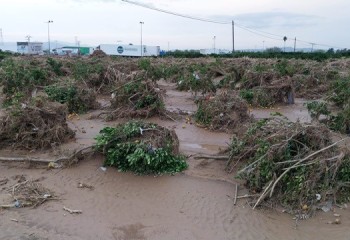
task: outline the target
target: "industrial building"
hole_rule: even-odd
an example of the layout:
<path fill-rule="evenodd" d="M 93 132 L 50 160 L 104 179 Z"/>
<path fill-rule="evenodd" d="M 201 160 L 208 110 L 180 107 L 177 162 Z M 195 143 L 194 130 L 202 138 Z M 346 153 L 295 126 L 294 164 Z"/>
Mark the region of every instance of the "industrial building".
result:
<path fill-rule="evenodd" d="M 43 54 L 43 43 L 41 42 L 17 42 L 17 52 L 23 54 L 35 55 L 39 55 Z"/>

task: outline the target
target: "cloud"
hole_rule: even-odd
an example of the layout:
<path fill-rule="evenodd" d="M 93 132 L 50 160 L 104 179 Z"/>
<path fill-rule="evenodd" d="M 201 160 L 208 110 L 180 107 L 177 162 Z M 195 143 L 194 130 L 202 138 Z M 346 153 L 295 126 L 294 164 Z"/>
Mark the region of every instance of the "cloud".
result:
<path fill-rule="evenodd" d="M 321 17 L 290 12 L 276 11 L 270 12 L 264 12 L 248 13 L 231 16 L 224 15 L 220 16 L 213 16 L 213 18 L 221 20 L 230 20 L 230 19 L 234 20 L 239 24 L 246 26 L 244 27 L 259 29 L 275 27 L 290 28 L 297 28 L 303 26 L 310 26 L 317 25 Z"/>

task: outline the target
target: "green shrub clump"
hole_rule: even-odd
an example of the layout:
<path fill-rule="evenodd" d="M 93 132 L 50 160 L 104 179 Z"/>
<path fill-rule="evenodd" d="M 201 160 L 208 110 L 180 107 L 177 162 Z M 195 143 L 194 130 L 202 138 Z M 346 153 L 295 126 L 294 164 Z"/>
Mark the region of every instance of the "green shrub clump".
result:
<path fill-rule="evenodd" d="M 54 84 L 56 85 L 45 86 L 45 91 L 48 95 L 49 99 L 63 104 L 67 103 L 68 111 L 71 113 L 75 112 L 76 113 L 84 113 L 91 109 L 95 109 L 98 104 L 96 101 L 96 96 L 91 90 L 87 89 L 80 89 L 73 85 L 63 85 L 63 86 Z"/>
<path fill-rule="evenodd" d="M 106 157 L 104 165 L 113 166 L 117 167 L 121 171 L 131 171 L 137 174 L 161 174 L 165 173 L 172 174 L 185 170 L 188 166 L 185 160 L 184 156 L 178 154 L 178 140 L 175 132 L 151 123 L 145 123 L 141 121 L 131 121 L 126 123 L 117 125 L 116 127 L 107 127 L 101 130 L 99 135 L 96 138 L 96 149 L 104 154 Z"/>

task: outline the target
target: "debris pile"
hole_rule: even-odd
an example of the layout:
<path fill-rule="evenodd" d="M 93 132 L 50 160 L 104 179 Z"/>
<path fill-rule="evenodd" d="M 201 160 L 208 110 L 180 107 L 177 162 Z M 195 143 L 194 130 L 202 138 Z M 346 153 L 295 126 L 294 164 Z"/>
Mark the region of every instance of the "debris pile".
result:
<path fill-rule="evenodd" d="M 119 118 L 140 117 L 147 118 L 156 115 L 162 115 L 165 111 L 163 99 L 164 91 L 161 90 L 156 83 L 150 80 L 143 80 L 144 76 L 143 73 L 140 75 L 135 75 L 132 81 L 122 81 L 118 82 L 115 89 L 112 94 L 111 105 L 111 111 L 101 113 L 100 115 L 107 115 L 107 119 L 111 120 Z"/>
<path fill-rule="evenodd" d="M 94 52 L 90 55 L 91 59 L 93 57 L 98 58 L 102 58 L 107 57 L 107 55 L 104 51 L 100 50 L 94 50 Z"/>
<path fill-rule="evenodd" d="M 209 96 L 197 101 L 198 109 L 195 114 L 195 118 L 196 122 L 207 127 L 211 130 L 222 131 L 226 131 L 233 132 L 244 129 L 244 124 L 250 120 L 250 117 L 247 103 L 239 97 L 232 91 L 220 91 L 214 96 L 207 95 Z"/>
<path fill-rule="evenodd" d="M 333 142 L 331 136 L 330 130 L 323 125 L 303 125 L 298 122 L 292 123 L 279 118 L 261 120 L 251 126 L 243 136 L 233 138 L 230 149 L 230 156 L 227 166 L 229 171 L 233 171 L 234 168 L 239 165 L 244 167 L 238 173 L 239 177 L 245 179 L 247 188 L 253 193 L 258 195 L 254 207 L 268 200 L 273 203 L 277 203 L 294 210 L 300 208 L 300 206 L 314 206 L 330 199 L 335 201 L 336 199 L 349 200 L 349 192 L 345 193 L 345 188 L 349 187 L 348 182 L 350 179 L 350 158 L 347 150 L 339 148 L 339 142 Z"/>
<path fill-rule="evenodd" d="M 5 115 L 0 118 L 0 148 L 9 147 L 32 150 L 39 149 L 49 148 L 56 144 L 60 144 L 75 136 L 74 132 L 69 128 L 66 122 L 66 117 L 67 111 L 66 106 L 59 103 L 50 102 L 46 101 L 47 102 L 40 102 L 40 106 L 23 104 L 14 106 L 5 112 Z"/>
<path fill-rule="evenodd" d="M 9 202 L 8 204 L 0 205 L 0 208 L 10 208 L 31 207 L 35 208 L 45 202 L 54 198 L 54 195 L 52 191 L 42 186 L 42 184 L 37 181 L 33 180 L 25 180 L 14 185 L 8 189 L 9 194 L 15 203 Z"/>

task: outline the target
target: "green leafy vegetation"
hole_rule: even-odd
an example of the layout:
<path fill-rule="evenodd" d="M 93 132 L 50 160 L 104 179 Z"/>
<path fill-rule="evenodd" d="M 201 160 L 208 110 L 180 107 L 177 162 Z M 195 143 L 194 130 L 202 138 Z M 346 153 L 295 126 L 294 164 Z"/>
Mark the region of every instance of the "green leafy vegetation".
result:
<path fill-rule="evenodd" d="M 25 95 L 30 93 L 37 86 L 42 86 L 47 84 L 51 81 L 48 78 L 48 72 L 44 69 L 43 69 L 38 66 L 31 66 L 28 62 L 20 60 L 18 61 L 9 58 L 5 60 L 2 64 L 0 74 L 0 82 L 3 87 L 3 93 L 10 97 L 14 94 L 21 92 Z"/>
<path fill-rule="evenodd" d="M 114 128 L 110 127 L 107 127 L 101 130 L 99 135 L 96 138 L 96 149 L 106 155 L 105 164 L 107 166 L 115 166 L 121 171 L 131 171 L 137 174 L 172 174 L 183 171 L 188 167 L 184 157 L 178 154 L 178 140 L 175 132 L 154 124 L 137 121 L 131 121 L 124 124 L 120 124 Z"/>
<path fill-rule="evenodd" d="M 313 119 L 319 120 L 320 115 L 329 115 L 330 113 L 329 109 L 328 111 L 327 103 L 323 102 L 313 101 L 305 104 L 307 109 L 309 113 Z"/>
<path fill-rule="evenodd" d="M 334 102 L 337 106 L 342 107 L 345 105 L 350 103 L 350 78 L 340 78 L 332 83 L 331 88 L 332 94 L 331 92 L 330 100 Z"/>
<path fill-rule="evenodd" d="M 86 89 L 80 89 L 75 86 L 71 83 L 66 85 L 60 85 L 56 84 L 45 87 L 45 91 L 48 95 L 49 99 L 63 104 L 66 103 L 68 107 L 68 111 L 71 113 L 75 112 L 76 113 L 84 113 L 89 110 L 93 109 L 97 106 L 96 97 L 94 93 L 90 90 Z"/>
<path fill-rule="evenodd" d="M 60 62 L 52 58 L 48 58 L 47 60 L 47 64 L 51 67 L 52 71 L 58 76 L 62 76 L 63 74 L 62 69 L 61 69 L 63 65 L 62 62 Z"/>
<path fill-rule="evenodd" d="M 281 60 L 279 60 L 275 66 L 276 71 L 282 76 L 293 76 L 293 74 L 297 71 L 293 68 L 295 67 L 291 64 L 285 59 Z"/>

